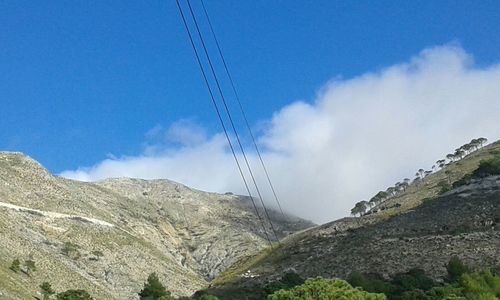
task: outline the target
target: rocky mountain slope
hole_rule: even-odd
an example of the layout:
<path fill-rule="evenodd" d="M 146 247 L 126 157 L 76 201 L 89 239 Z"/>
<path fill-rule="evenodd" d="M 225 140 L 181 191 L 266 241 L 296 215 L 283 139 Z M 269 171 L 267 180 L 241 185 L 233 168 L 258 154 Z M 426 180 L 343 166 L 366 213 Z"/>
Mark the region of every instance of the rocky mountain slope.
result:
<path fill-rule="evenodd" d="M 210 280 L 240 258 L 259 251 L 267 246 L 261 227 L 248 199 L 230 194 L 224 195 L 198 191 L 174 182 L 163 180 L 112 179 L 97 183 L 86 183 L 69 180 L 52 175 L 35 161 L 19 153 L 1 152 L 0 160 L 0 299 L 32 299 L 38 292 L 38 286 L 44 281 L 50 282 L 56 290 L 60 291 L 71 288 L 87 289 L 96 299 L 135 299 L 149 273 L 156 272 L 168 288 L 176 295 L 187 295 L 207 285 Z M 281 239 L 291 233 L 313 226 L 310 222 L 290 216 L 283 217 L 275 211 L 271 211 L 271 217 Z M 35 261 L 37 270 L 28 275 L 22 272 L 14 272 L 8 269 L 14 259 Z"/>
<path fill-rule="evenodd" d="M 500 266 L 500 176 L 493 176 L 481 179 L 439 195 L 439 182 L 453 175 L 453 182 L 478 167 L 479 160 L 491 157 L 500 150 L 500 141 L 484 148 L 430 176 L 420 185 L 411 187 L 404 193 L 391 201 L 387 207 L 379 213 L 356 218 L 345 218 L 304 231 L 285 239 L 277 249 L 264 251 L 254 256 L 243 259 L 224 272 L 216 279 L 210 292 L 219 295 L 223 299 L 263 299 L 260 288 L 268 282 L 277 279 L 285 272 L 293 270 L 305 278 L 318 276 L 347 278 L 353 271 L 365 273 L 376 273 L 386 277 L 415 268 L 422 268 L 431 276 L 437 279 L 446 274 L 446 264 L 452 256 L 457 256 L 474 269 L 495 266 Z"/>

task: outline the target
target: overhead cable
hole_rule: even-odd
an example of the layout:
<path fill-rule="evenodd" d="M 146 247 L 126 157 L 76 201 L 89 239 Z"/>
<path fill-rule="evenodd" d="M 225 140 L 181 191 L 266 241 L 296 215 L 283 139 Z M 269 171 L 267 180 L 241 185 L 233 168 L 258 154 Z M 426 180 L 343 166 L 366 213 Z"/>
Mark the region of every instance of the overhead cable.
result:
<path fill-rule="evenodd" d="M 211 21 L 203 0 L 201 0 L 202 8 L 203 6 L 204 13 L 208 22 L 210 30 L 218 50 L 219 55 L 223 63 L 224 68 L 228 78 L 239 107 L 252 141 L 257 154 L 271 190 L 274 196 L 276 202 L 284 220 L 285 216 L 278 197 L 273 184 L 272 183 L 269 173 L 265 164 L 258 146 L 247 117 L 242 104 L 231 74 L 230 72 L 221 48 L 212 25 Z"/>
<path fill-rule="evenodd" d="M 223 129 L 224 133 L 229 145 L 231 151 L 234 158 L 248 194 L 250 198 L 266 238 L 272 248 L 272 243 L 270 238 L 265 227 L 263 219 L 260 215 L 256 204 L 249 187 L 239 162 L 227 130 L 225 125 L 213 92 L 208 79 L 195 44 L 184 14 L 181 6 L 179 0 L 175 0 L 180 14 L 183 21 L 184 26 L 188 34 L 190 42 L 195 54 L 197 62 L 200 68 L 204 81 L 209 92 L 210 97 L 218 118 Z"/>
<path fill-rule="evenodd" d="M 269 213 L 263 200 L 263 197 L 258 186 L 243 147 L 237 131 L 223 92 L 216 73 L 202 34 L 198 24 L 197 19 L 194 13 L 191 5 L 190 0 L 187 0 L 188 6 L 196 28 L 199 37 L 205 54 L 208 62 L 223 104 L 224 108 L 229 120 L 241 152 L 255 188 L 259 197 L 262 206 L 265 214 L 270 225 L 276 240 L 279 242 L 279 238 L 278 237 L 272 221 L 270 218 Z"/>

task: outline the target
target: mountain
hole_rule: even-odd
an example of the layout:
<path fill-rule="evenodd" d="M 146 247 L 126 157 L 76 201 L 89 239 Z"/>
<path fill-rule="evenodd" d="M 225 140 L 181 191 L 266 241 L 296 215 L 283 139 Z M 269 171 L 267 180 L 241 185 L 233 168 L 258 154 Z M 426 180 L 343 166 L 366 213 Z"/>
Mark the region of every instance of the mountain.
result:
<path fill-rule="evenodd" d="M 446 265 L 452 256 L 457 256 L 474 270 L 500 265 L 500 175 L 468 180 L 462 185 L 448 191 L 443 191 L 443 182 L 456 182 L 470 174 L 476 169 L 482 160 L 500 156 L 500 142 L 496 142 L 470 154 L 459 161 L 451 163 L 442 169 L 428 176 L 421 182 L 410 185 L 406 191 L 376 207 L 366 216 L 345 218 L 306 230 L 288 237 L 276 248 L 272 250 L 267 249 L 255 255 L 243 258 L 216 278 L 208 292 L 217 295 L 222 299 L 266 299 L 261 288 L 268 283 L 277 280 L 285 273 L 292 271 L 304 278 L 320 276 L 328 278 L 346 278 L 355 271 L 367 274 L 378 274 L 385 278 L 417 268 L 423 269 L 428 275 L 437 280 L 441 280 L 446 273 Z"/>
<path fill-rule="evenodd" d="M 96 183 L 87 183 L 69 180 L 51 174 L 37 162 L 19 153 L 0 152 L 0 250 L 0 299 L 30 299 L 39 294 L 39 285 L 46 280 L 58 291 L 69 289 L 85 289 L 97 299 L 135 299 L 150 272 L 156 272 L 166 287 L 176 295 L 188 295 L 208 285 L 209 281 L 239 259 L 264 249 L 267 243 L 258 219 L 248 198 L 230 194 L 219 194 L 203 192 L 166 180 L 111 179 Z M 312 223 L 293 216 L 284 216 L 270 209 L 270 215 L 279 238 L 283 238 L 291 233 L 311 227 Z M 30 272 L 23 266 L 17 273 L 8 268 L 15 259 L 19 259 L 22 265 L 27 260 L 35 261 L 36 271 Z"/>

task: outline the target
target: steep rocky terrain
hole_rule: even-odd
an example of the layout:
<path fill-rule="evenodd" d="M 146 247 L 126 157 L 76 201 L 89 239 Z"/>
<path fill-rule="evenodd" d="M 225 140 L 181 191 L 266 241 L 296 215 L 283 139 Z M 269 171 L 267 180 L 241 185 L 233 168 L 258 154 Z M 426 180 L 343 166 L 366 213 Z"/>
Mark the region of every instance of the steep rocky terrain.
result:
<path fill-rule="evenodd" d="M 187 295 L 206 286 L 211 279 L 243 256 L 258 252 L 267 246 L 261 227 L 248 199 L 230 194 L 224 195 L 198 191 L 167 180 L 112 179 L 97 183 L 84 183 L 53 176 L 38 163 L 22 154 L 1 152 L 0 160 L 0 299 L 32 299 L 38 292 L 38 286 L 44 281 L 50 282 L 56 290 L 60 291 L 71 288 L 87 289 L 96 299 L 134 299 L 149 273 L 156 271 L 168 289 L 176 295 Z M 283 217 L 275 211 L 271 211 L 271 217 L 280 238 L 313 225 L 309 222 L 290 216 Z M 12 261 L 17 258 L 23 261 L 30 259 L 35 261 L 37 270 L 29 275 L 9 270 Z"/>
<path fill-rule="evenodd" d="M 430 176 L 421 184 L 408 189 L 404 194 L 390 201 L 400 204 L 386 209 L 381 214 L 372 214 L 357 218 L 346 218 L 316 227 L 294 235 L 282 241 L 281 246 L 271 251 L 264 251 L 254 256 L 243 259 L 227 270 L 216 279 L 210 292 L 217 294 L 224 299 L 262 299 L 262 295 L 257 292 L 261 289 L 255 287 L 278 278 L 285 272 L 293 270 L 305 278 L 318 276 L 347 278 L 353 271 L 378 274 L 387 277 L 416 268 L 424 269 L 433 278 L 438 279 L 446 274 L 446 264 L 452 256 L 457 256 L 474 269 L 495 266 L 500 266 L 500 176 L 492 176 L 481 179 L 438 196 L 437 182 L 451 173 L 457 179 L 475 169 L 481 159 L 490 157 L 500 149 L 500 143 L 497 142 Z"/>

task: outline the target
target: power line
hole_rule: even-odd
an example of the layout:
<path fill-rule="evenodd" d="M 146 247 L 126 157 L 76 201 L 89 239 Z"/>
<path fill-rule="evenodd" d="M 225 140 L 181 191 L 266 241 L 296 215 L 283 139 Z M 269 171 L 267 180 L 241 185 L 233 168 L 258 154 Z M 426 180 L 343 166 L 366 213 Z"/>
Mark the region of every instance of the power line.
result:
<path fill-rule="evenodd" d="M 186 30 L 188 34 L 191 45 L 195 53 L 196 58 L 206 85 L 209 92 L 212 103 L 216 111 L 219 120 L 231 150 L 233 156 L 236 162 L 240 175 L 242 178 L 246 189 L 248 193 L 254 208 L 267 240 L 270 246 L 272 247 L 272 243 L 270 238 L 265 227 L 264 222 L 260 215 L 256 204 L 246 180 L 243 172 L 238 160 L 233 146 L 222 117 L 218 106 L 213 93 L 202 63 L 196 47 L 190 30 L 185 17 L 181 6 L 178 0 L 176 0 L 177 6 L 182 19 Z"/>
<path fill-rule="evenodd" d="M 267 209 L 263 200 L 262 194 L 261 194 L 252 171 L 243 147 L 235 126 L 221 87 L 216 73 L 214 68 L 209 54 L 199 27 L 196 17 L 194 13 L 191 5 L 190 0 L 187 0 L 188 6 L 192 17 L 199 37 L 212 73 L 214 77 L 217 88 L 221 96 L 222 101 L 227 115 L 241 151 L 249 173 L 253 182 L 255 188 L 259 197 L 266 216 L 268 220 L 276 240 L 280 242 L 273 224 L 271 220 Z"/>
<path fill-rule="evenodd" d="M 236 99 L 242 115 L 249 133 L 263 169 L 270 187 L 274 196 L 276 202 L 279 208 L 283 218 L 285 218 L 279 199 L 276 192 L 271 180 L 257 143 L 250 126 L 241 102 L 239 95 L 237 91 L 232 77 L 227 64 L 221 48 L 212 25 L 211 21 L 203 0 L 201 2 L 211 32 L 216 45 L 220 56 L 223 63 L 224 68 L 229 80 Z"/>

